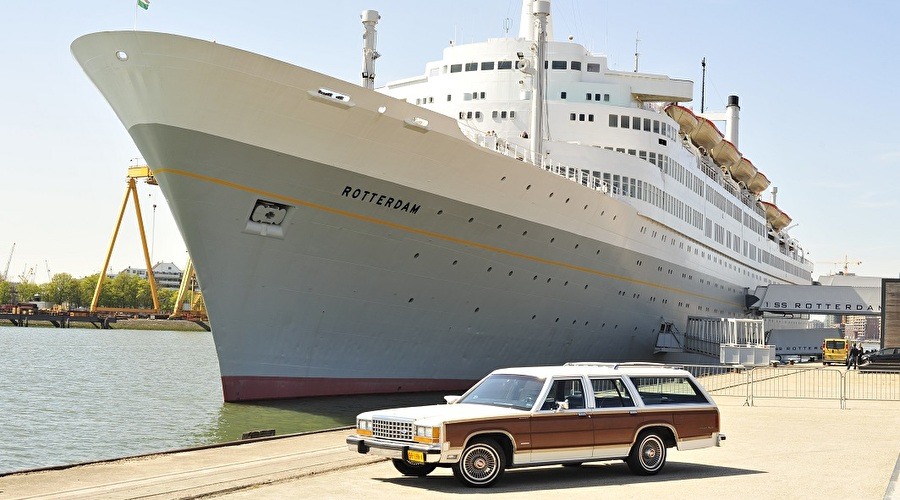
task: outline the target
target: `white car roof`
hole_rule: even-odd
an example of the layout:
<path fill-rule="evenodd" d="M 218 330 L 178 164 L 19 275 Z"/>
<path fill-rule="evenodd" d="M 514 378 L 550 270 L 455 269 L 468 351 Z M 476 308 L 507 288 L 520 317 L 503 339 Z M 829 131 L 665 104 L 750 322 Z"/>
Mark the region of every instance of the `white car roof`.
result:
<path fill-rule="evenodd" d="M 690 377 L 690 373 L 678 367 L 649 363 L 610 363 L 576 362 L 563 365 L 549 366 L 515 367 L 499 369 L 492 372 L 492 374 L 510 374 L 527 375 L 545 378 L 557 376 L 619 376 L 623 375 L 636 376 L 670 376 L 674 375 L 686 377 Z"/>

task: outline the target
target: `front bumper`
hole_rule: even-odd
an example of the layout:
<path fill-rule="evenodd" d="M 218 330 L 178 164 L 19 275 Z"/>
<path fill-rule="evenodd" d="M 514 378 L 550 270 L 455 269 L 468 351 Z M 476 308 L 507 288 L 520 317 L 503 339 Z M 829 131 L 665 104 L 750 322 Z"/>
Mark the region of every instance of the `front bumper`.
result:
<path fill-rule="evenodd" d="M 346 438 L 346 442 L 350 451 L 355 451 L 362 454 L 370 454 L 411 461 L 408 455 L 408 451 L 421 452 L 426 463 L 436 463 L 441 461 L 441 449 L 440 445 L 428 445 L 417 443 L 386 440 L 369 436 L 364 437 L 356 435 L 351 435 Z"/>

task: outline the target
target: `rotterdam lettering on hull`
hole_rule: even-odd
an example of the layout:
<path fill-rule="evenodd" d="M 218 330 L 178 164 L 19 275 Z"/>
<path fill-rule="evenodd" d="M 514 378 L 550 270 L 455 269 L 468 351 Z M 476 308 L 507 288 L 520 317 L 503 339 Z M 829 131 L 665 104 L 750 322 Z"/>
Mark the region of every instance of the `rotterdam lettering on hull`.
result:
<path fill-rule="evenodd" d="M 384 194 L 380 194 L 376 192 L 350 186 L 346 186 L 341 194 L 342 196 L 400 211 L 416 214 L 420 210 L 420 205 Z"/>

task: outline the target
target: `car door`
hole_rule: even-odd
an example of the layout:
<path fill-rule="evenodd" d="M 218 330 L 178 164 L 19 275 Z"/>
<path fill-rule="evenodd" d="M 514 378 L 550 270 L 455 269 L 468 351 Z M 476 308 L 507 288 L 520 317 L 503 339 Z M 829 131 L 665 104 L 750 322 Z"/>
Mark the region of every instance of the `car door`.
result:
<path fill-rule="evenodd" d="M 590 381 L 594 402 L 594 408 L 591 413 L 592 419 L 594 445 L 593 458 L 617 458 L 627 455 L 637 428 L 642 420 L 638 415 L 637 409 L 632 396 L 626 385 L 620 377 L 592 377 Z"/>
<path fill-rule="evenodd" d="M 591 458 L 593 453 L 593 425 L 586 405 L 583 379 L 575 377 L 554 378 L 541 406 L 534 411 L 531 418 L 531 463 L 559 462 L 585 460 Z"/>

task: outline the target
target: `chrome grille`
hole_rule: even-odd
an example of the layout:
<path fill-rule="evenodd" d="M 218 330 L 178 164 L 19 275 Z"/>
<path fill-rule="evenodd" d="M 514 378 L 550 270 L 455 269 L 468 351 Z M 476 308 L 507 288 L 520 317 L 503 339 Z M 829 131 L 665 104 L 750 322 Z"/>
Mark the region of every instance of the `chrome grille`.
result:
<path fill-rule="evenodd" d="M 382 419 L 377 418 L 373 420 L 373 436 L 387 439 L 409 441 L 413 441 L 413 423 L 410 421 L 401 421 Z"/>

